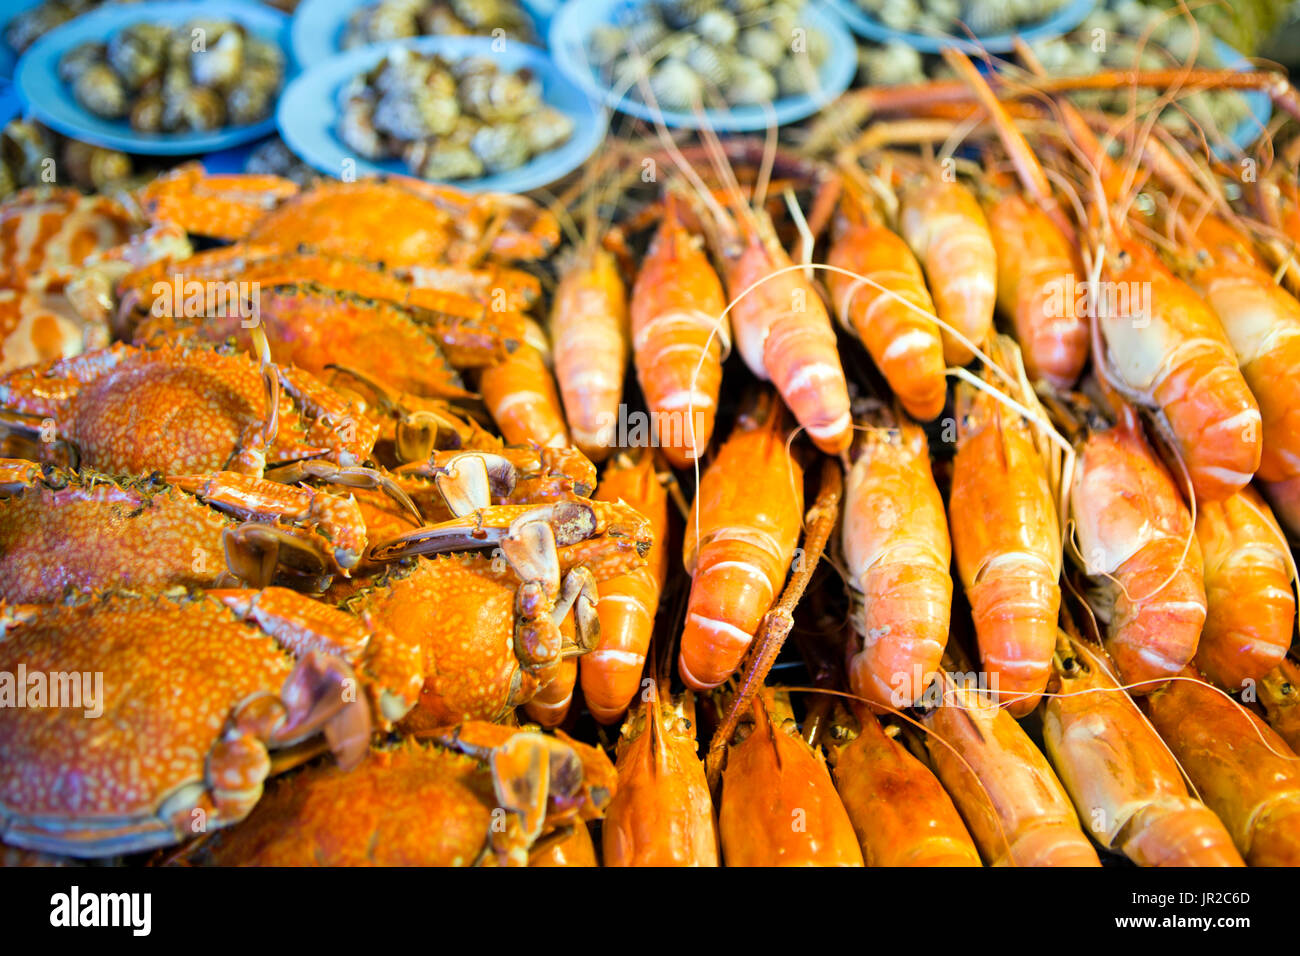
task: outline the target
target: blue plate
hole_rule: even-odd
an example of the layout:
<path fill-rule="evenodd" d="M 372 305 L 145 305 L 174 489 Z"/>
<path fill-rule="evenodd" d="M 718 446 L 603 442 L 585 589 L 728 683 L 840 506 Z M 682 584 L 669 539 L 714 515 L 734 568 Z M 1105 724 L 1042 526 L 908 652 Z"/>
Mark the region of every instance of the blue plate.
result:
<path fill-rule="evenodd" d="M 1069 0 L 1044 20 L 1010 33 L 972 39 L 968 36 L 941 34 L 919 34 L 894 29 L 881 23 L 851 0 L 827 0 L 857 34 L 880 43 L 900 42 L 922 52 L 937 53 L 946 47 L 954 47 L 968 53 L 988 52 L 999 53 L 1013 50 L 1016 35 L 1029 42 L 1067 33 L 1085 19 L 1095 5 L 1096 0 Z M 995 3 L 1002 0 L 986 0 Z"/>
<path fill-rule="evenodd" d="M 338 137 L 339 93 L 354 77 L 373 68 L 391 50 L 401 46 L 453 60 L 473 56 L 490 57 L 500 69 L 510 71 L 527 68 L 542 82 L 544 102 L 572 117 L 576 128 L 568 142 L 535 157 L 515 170 L 481 178 L 451 181 L 459 188 L 471 191 L 523 192 L 552 183 L 581 165 L 603 141 L 606 125 L 605 112 L 577 86 L 561 75 L 542 50 L 517 42 L 507 44 L 502 51 L 493 51 L 491 37 L 429 36 L 372 45 L 335 56 L 298 76 L 284 91 L 276 117 L 282 137 L 295 154 L 321 172 L 338 177 L 346 170 L 359 176 L 390 173 L 411 174 L 401 159 L 376 162 L 359 157 Z"/>
<path fill-rule="evenodd" d="M 213 131 L 177 133 L 145 133 L 134 131 L 126 120 L 108 120 L 96 116 L 76 103 L 70 88 L 57 75 L 58 62 L 65 52 L 87 41 L 102 40 L 130 24 L 143 21 L 180 24 L 195 17 L 234 19 L 258 37 L 277 43 L 287 53 L 288 17 L 277 10 L 244 0 L 206 0 L 201 4 L 160 2 L 106 6 L 79 17 L 45 35 L 28 49 L 17 65 L 16 84 L 31 114 L 54 130 L 80 140 L 132 153 L 155 155 L 184 155 L 219 149 L 268 135 L 275 127 L 273 116 L 254 124 L 224 127 Z"/>
<path fill-rule="evenodd" d="M 300 68 L 307 68 L 341 53 L 341 36 L 350 15 L 359 7 L 372 3 L 376 0 L 301 0 L 296 9 L 292 20 L 290 41 L 293 54 Z M 558 5 L 557 0 L 525 0 L 521 5 L 533 20 L 533 26 L 539 42 L 543 42 L 550 17 Z"/>
<path fill-rule="evenodd" d="M 653 109 L 630 94 L 619 95 L 588 60 L 587 40 L 596 25 L 623 22 L 624 15 L 633 12 L 639 4 L 625 0 L 568 0 L 552 21 L 549 38 L 552 55 L 561 70 L 595 97 L 602 99 L 611 107 L 649 122 L 661 118 L 667 126 L 696 129 L 706 124 L 714 130 L 734 132 L 766 129 L 774 114 L 777 126 L 793 122 L 813 114 L 840 95 L 850 84 L 857 70 L 857 50 L 853 38 L 834 14 L 810 2 L 805 6 L 800 23 L 809 30 L 822 33 L 829 41 L 830 53 L 820 71 L 821 90 L 813 94 L 779 98 L 769 108 L 753 105 L 704 110 L 701 116 L 691 112 Z"/>

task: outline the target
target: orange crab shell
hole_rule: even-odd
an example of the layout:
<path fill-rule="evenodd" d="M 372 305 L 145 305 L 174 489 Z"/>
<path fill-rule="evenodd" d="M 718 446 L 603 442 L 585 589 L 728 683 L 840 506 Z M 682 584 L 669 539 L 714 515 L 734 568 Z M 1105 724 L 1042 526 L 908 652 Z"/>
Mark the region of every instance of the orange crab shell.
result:
<path fill-rule="evenodd" d="M 262 630 L 244 623 L 215 599 L 182 595 L 145 597 L 118 594 L 89 598 L 76 605 L 8 607 L 7 638 L 0 642 L 0 670 L 8 673 L 89 675 L 96 686 L 74 706 L 0 707 L 0 836 L 11 845 L 94 857 L 167 845 L 202 829 L 228 825 L 255 802 L 270 764 L 265 749 L 245 736 L 222 746 L 223 733 L 237 705 L 263 694 L 275 697 L 295 666 L 293 657 Z"/>
<path fill-rule="evenodd" d="M 243 237 L 277 205 L 298 193 L 300 188 L 290 180 L 271 175 L 209 175 L 199 163 L 187 163 L 161 175 L 141 189 L 136 196 L 142 212 L 152 222 L 172 222 L 193 234 L 226 240 L 235 240 Z"/>
<path fill-rule="evenodd" d="M 470 866 L 490 858 L 494 812 L 498 807 L 490 771 L 475 757 L 407 741 L 392 748 L 373 751 L 361 765 L 346 772 L 333 765 L 316 765 L 274 781 L 250 816 L 237 827 L 216 835 L 201 848 L 195 861 L 223 865 L 285 866 Z"/>
<path fill-rule="evenodd" d="M 36 423 L 47 418 L 56 422 L 60 438 L 77 445 L 83 462 L 105 472 L 139 475 L 157 470 L 173 473 L 197 473 L 226 469 L 241 470 L 241 453 L 265 420 L 266 388 L 258 364 L 248 356 L 224 349 L 190 345 L 137 348 L 118 343 L 109 348 L 0 376 L 0 408 Z M 380 428 L 356 407 L 300 369 L 276 367 L 282 383 L 276 438 L 267 452 L 268 461 L 289 461 L 326 455 L 347 466 L 367 459 Z"/>
<path fill-rule="evenodd" d="M 227 569 L 222 547 L 223 532 L 239 523 L 163 482 L 107 479 L 53 471 L 0 503 L 0 597 L 11 602 L 56 603 L 69 587 L 77 592 L 109 586 L 150 591 L 173 587 L 212 587 Z"/>
<path fill-rule="evenodd" d="M 325 182 L 295 196 L 259 220 L 246 234 L 250 242 L 277 245 L 288 250 L 304 244 L 325 252 L 352 255 L 401 270 L 442 258 L 457 236 L 456 222 L 451 215 L 429 202 L 423 202 L 409 190 L 377 180 L 350 182 Z"/>
<path fill-rule="evenodd" d="M 254 351 L 249 315 L 256 317 L 255 325 L 265 333 L 272 355 L 321 377 L 337 366 L 354 369 L 394 390 L 435 398 L 462 398 L 468 395 L 455 368 L 450 364 L 432 328 L 414 319 L 415 313 L 391 301 L 368 298 L 311 281 L 253 287 L 245 304 L 198 319 L 152 317 L 136 327 L 136 343 L 168 341 L 178 337 L 218 343 L 232 339 L 243 349 Z"/>
<path fill-rule="evenodd" d="M 582 819 L 598 818 L 607 799 L 597 784 L 606 777 L 598 761 L 577 752 L 572 740 L 545 737 L 529 729 L 498 727 L 473 722 L 437 731 L 428 745 L 409 739 L 390 747 L 372 750 L 365 761 L 349 772 L 318 764 L 274 781 L 256 810 L 241 825 L 216 835 L 198 850 L 194 862 L 243 865 L 414 866 L 526 865 L 529 848 L 539 837 L 562 832 L 566 825 L 586 830 L 567 809 L 582 804 Z M 545 775 L 547 811 L 531 836 L 513 797 L 543 796 L 531 788 L 530 758 L 539 754 L 536 745 L 543 742 L 552 767 L 570 767 L 570 775 L 558 777 L 553 769 Z M 523 763 L 516 766 L 509 755 L 513 744 L 524 742 Z M 587 807 L 591 792 L 605 802 Z M 593 771 L 598 779 L 585 779 Z"/>
<path fill-rule="evenodd" d="M 119 285 L 118 330 L 122 335 L 134 332 L 138 341 L 157 331 L 166 332 L 178 324 L 182 331 L 219 341 L 231 333 L 247 340 L 246 330 L 221 313 L 234 312 L 233 296 L 256 289 L 313 283 L 340 293 L 321 304 L 329 313 L 321 317 L 291 313 L 284 318 L 330 319 L 331 325 L 417 324 L 432 334 L 455 368 L 485 367 L 503 361 L 522 341 L 526 328 L 515 295 L 499 305 L 493 289 L 480 301 L 456 292 L 416 287 L 377 264 L 350 257 L 301 249 L 285 251 L 263 245 L 237 245 L 203 252 L 180 262 L 158 262 L 128 275 Z M 169 295 L 172 302 L 187 302 L 201 292 L 205 305 L 202 319 L 190 320 L 162 314 L 161 294 Z M 289 355 L 276 341 L 286 339 L 268 327 L 275 355 Z M 276 310 L 263 308 L 260 317 L 275 326 Z M 291 333 L 287 340 L 292 347 L 302 347 Z M 340 364 L 358 364 L 342 355 Z"/>
<path fill-rule="evenodd" d="M 520 581 L 505 563 L 476 554 L 452 554 L 393 567 L 369 587 L 345 601 L 344 607 L 351 612 L 368 614 L 394 633 L 423 645 L 425 680 L 418 704 L 400 725 L 406 731 L 438 727 L 464 720 L 498 720 L 536 693 L 539 681 L 523 670 L 514 650 L 515 596 Z"/>

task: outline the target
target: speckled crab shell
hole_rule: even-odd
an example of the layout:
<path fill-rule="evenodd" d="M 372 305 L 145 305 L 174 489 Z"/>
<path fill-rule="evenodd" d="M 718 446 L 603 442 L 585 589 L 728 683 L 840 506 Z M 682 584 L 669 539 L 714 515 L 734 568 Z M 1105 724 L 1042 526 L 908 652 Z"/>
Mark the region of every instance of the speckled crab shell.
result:
<path fill-rule="evenodd" d="M 398 269 L 409 269 L 440 260 L 450 263 L 477 262 L 488 251 L 502 260 L 543 259 L 559 242 L 559 226 L 553 215 L 525 197 L 494 194 L 469 195 L 456 189 L 398 176 L 349 182 L 325 181 L 289 200 L 259 221 L 248 233 L 247 240 L 290 248 L 306 245 L 325 251 L 357 256 Z"/>
<path fill-rule="evenodd" d="M 409 191 L 374 179 L 349 183 L 331 182 L 321 184 L 289 200 L 260 220 L 246 235 L 250 242 L 276 245 L 287 250 L 306 244 L 322 251 L 355 256 L 401 269 L 442 258 L 456 238 L 456 224 L 452 216 L 430 203 L 422 202 Z"/>
<path fill-rule="evenodd" d="M 219 343 L 231 339 L 247 351 L 253 351 L 251 328 L 240 313 L 256 315 L 274 356 L 316 375 L 327 375 L 333 366 L 353 369 L 391 389 L 432 398 L 462 398 L 468 396 L 458 372 L 442 349 L 435 324 L 422 322 L 413 311 L 389 301 L 368 298 L 310 281 L 250 288 L 249 306 L 199 318 L 150 317 L 137 327 L 134 340 L 139 343 L 174 340 L 178 335 L 186 339 Z"/>
<path fill-rule="evenodd" d="M 13 602 L 48 603 L 59 601 L 67 588 L 77 591 L 114 586 L 136 590 L 161 590 L 172 586 L 213 587 L 227 567 L 221 544 L 223 531 L 239 523 L 161 481 L 114 480 L 89 474 L 82 476 L 57 470 L 35 478 L 31 486 L 0 500 L 0 599 Z"/>
<path fill-rule="evenodd" d="M 279 203 L 297 194 L 300 188 L 290 180 L 268 175 L 208 175 L 200 164 L 190 162 L 161 175 L 141 189 L 135 197 L 143 214 L 152 222 L 170 222 L 180 226 L 190 233 L 218 239 L 233 240 L 241 238 Z"/>
<path fill-rule="evenodd" d="M 175 588 L 216 588 L 248 572 L 250 584 L 263 569 L 254 537 L 244 546 L 237 541 L 239 533 L 268 529 L 281 539 L 292 539 L 292 547 L 276 550 L 286 581 L 311 583 L 330 574 L 348 575 L 364 551 L 369 527 L 357 500 L 322 491 L 227 473 L 207 476 L 205 482 L 245 494 L 250 511 L 231 513 L 206 502 L 205 488 L 193 488 L 190 479 L 182 479 L 183 488 L 156 475 L 145 478 L 114 478 L 86 469 L 75 472 L 0 457 L 0 600 L 30 603 L 55 603 L 66 593 L 112 588 L 151 592 Z M 402 507 L 379 490 L 372 493 L 403 515 Z"/>
<path fill-rule="evenodd" d="M 544 736 L 526 728 L 491 727 L 490 744 L 466 747 L 462 733 L 474 738 L 481 723 L 434 731 L 428 744 L 411 740 L 373 751 L 359 767 L 343 774 L 336 767 L 316 765 L 274 781 L 260 804 L 244 823 L 216 835 L 197 850 L 190 862 L 244 865 L 417 866 L 525 865 L 530 847 L 586 820 L 599 818 L 612 795 L 613 767 L 603 753 L 563 738 Z M 545 810 L 532 821 L 517 799 L 544 795 Z M 544 769 L 531 761 L 543 752 L 550 756 Z"/>
<path fill-rule="evenodd" d="M 298 661 L 282 644 L 211 596 L 178 594 L 143 596 L 122 593 L 83 598 L 78 604 L 5 606 L 1 620 L 0 673 L 27 676 L 26 706 L 0 706 L 0 837 L 6 844 L 46 852 L 88 857 L 117 855 L 172 844 L 202 830 L 223 827 L 243 817 L 259 797 L 269 768 L 268 741 L 290 744 L 319 730 L 343 705 L 319 684 L 293 684 L 297 675 L 352 674 L 340 660 L 308 649 Z M 53 699 L 53 681 L 43 706 L 32 706 L 32 675 L 72 675 L 91 697 Z"/>
<path fill-rule="evenodd" d="M 81 463 L 114 474 L 147 474 L 156 470 L 174 474 L 230 470 L 261 473 L 249 460 L 260 457 L 267 391 L 258 362 L 242 352 L 193 344 L 139 348 L 118 343 L 105 349 L 0 376 L 0 418 L 7 425 L 39 432 L 52 423 L 57 438 L 75 446 Z M 322 457 L 346 466 L 367 460 L 380 428 L 354 405 L 310 375 L 289 365 L 274 367 L 281 386 L 275 439 L 264 456 L 267 463 Z"/>
<path fill-rule="evenodd" d="M 457 370 L 490 366 L 505 359 L 522 341 L 526 330 L 518 295 L 505 288 L 506 302 L 498 303 L 492 291 L 480 299 L 442 289 L 421 289 L 379 265 L 349 256 L 332 255 L 308 249 L 285 251 L 266 246 L 237 245 L 204 252 L 179 262 L 156 263 L 126 276 L 119 287 L 118 330 L 143 341 L 156 332 L 182 331 L 219 342 L 227 334 L 247 334 L 233 319 L 221 319 L 216 308 L 208 308 L 201 319 L 186 319 L 157 314 L 163 310 L 156 306 L 159 293 L 170 293 L 171 301 L 184 300 L 186 289 L 194 290 L 193 282 L 206 282 L 214 299 L 232 289 L 272 288 L 283 285 L 313 283 L 341 293 L 335 298 L 318 298 L 320 307 L 329 309 L 326 316 L 268 308 L 276 302 L 262 303 L 260 316 L 267 324 L 275 356 L 289 357 L 291 353 L 276 345 L 276 321 L 310 318 L 316 325 L 326 322 L 332 327 L 360 321 L 361 327 L 417 325 L 432 336 Z M 458 286 L 472 279 L 473 275 L 450 278 Z M 304 336 L 299 333 L 288 336 L 297 344 Z M 310 365 L 299 357 L 294 360 L 305 368 Z M 342 355 L 339 364 L 355 364 Z M 292 323 L 285 333 L 292 333 L 298 326 Z"/>
<path fill-rule="evenodd" d="M 458 553 L 429 559 L 421 558 L 394 566 L 342 605 L 351 612 L 370 615 L 403 639 L 421 642 L 425 679 L 417 705 L 401 724 L 403 730 L 428 729 L 463 720 L 500 721 L 514 708 L 536 694 L 540 682 L 522 668 L 514 647 L 515 597 L 520 581 L 504 561 L 494 561 L 483 555 Z"/>

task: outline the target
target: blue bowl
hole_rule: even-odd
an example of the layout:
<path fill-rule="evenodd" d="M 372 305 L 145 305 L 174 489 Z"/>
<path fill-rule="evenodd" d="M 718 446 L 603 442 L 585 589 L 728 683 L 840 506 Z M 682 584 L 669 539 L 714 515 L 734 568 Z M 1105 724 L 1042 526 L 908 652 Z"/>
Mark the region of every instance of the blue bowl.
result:
<path fill-rule="evenodd" d="M 206 0 L 202 4 L 158 2 L 107 6 L 88 13 L 46 34 L 28 49 L 18 63 L 15 83 L 30 113 L 42 123 L 65 135 L 94 144 L 138 154 L 161 155 L 186 155 L 220 149 L 265 136 L 275 128 L 274 116 L 253 124 L 226 127 L 209 131 L 177 133 L 147 133 L 134 131 L 126 120 L 110 120 L 95 116 L 76 102 L 69 87 L 57 76 L 58 61 L 67 51 L 85 42 L 105 39 L 126 26 L 143 21 L 179 24 L 196 17 L 233 19 L 260 38 L 277 43 L 287 55 L 288 18 L 278 10 L 243 0 Z"/>
<path fill-rule="evenodd" d="M 999 53 L 1013 50 L 1016 35 L 1029 42 L 1067 33 L 1085 19 L 1095 5 L 1096 0 L 1068 0 L 1046 19 L 1008 34 L 972 38 L 959 34 L 920 34 L 894 29 L 881 23 L 851 0 L 827 0 L 856 34 L 880 43 L 899 42 L 925 53 L 937 53 L 946 47 L 954 47 L 966 53 L 988 52 Z"/>
<path fill-rule="evenodd" d="M 655 109 L 627 94 L 621 94 L 610 86 L 587 56 L 587 40 L 595 27 L 602 24 L 618 24 L 641 4 L 627 0 L 568 0 L 552 21 L 549 38 L 552 55 L 562 72 L 610 107 L 649 122 L 660 119 L 669 127 L 697 129 L 706 126 L 718 131 L 736 132 L 765 129 L 773 119 L 778 126 L 794 122 L 813 114 L 832 101 L 848 88 L 857 70 L 857 49 L 852 37 L 835 15 L 811 2 L 805 5 L 801 23 L 808 29 L 822 33 L 830 43 L 830 53 L 820 71 L 821 88 L 817 93 L 777 99 L 770 107 L 747 105 L 705 110 L 699 115 L 692 112 Z"/>
<path fill-rule="evenodd" d="M 336 55 L 341 52 L 340 40 L 349 17 L 357 8 L 374 2 L 374 0 L 302 0 L 297 7 L 292 20 L 290 41 L 294 57 L 300 68 L 310 67 Z M 550 18 L 558 4 L 555 0 L 526 0 L 520 4 L 532 19 L 539 42 L 543 42 Z"/>
<path fill-rule="evenodd" d="M 491 37 L 429 36 L 373 45 L 335 56 L 298 76 L 283 93 L 277 115 L 280 132 L 287 145 L 303 160 L 324 173 L 337 177 L 346 172 L 359 176 L 392 173 L 411 174 L 400 158 L 377 163 L 357 156 L 340 138 L 336 129 L 340 113 L 339 93 L 354 77 L 373 68 L 390 51 L 400 46 L 452 60 L 475 56 L 490 57 L 500 69 L 510 71 L 527 68 L 542 82 L 544 102 L 568 115 L 574 122 L 574 132 L 567 142 L 532 159 L 517 169 L 481 178 L 450 181 L 459 188 L 470 191 L 523 192 L 550 184 L 580 166 L 603 141 L 607 123 L 604 111 L 576 85 L 561 74 L 542 50 L 517 42 L 507 43 L 502 51 L 493 51 Z"/>

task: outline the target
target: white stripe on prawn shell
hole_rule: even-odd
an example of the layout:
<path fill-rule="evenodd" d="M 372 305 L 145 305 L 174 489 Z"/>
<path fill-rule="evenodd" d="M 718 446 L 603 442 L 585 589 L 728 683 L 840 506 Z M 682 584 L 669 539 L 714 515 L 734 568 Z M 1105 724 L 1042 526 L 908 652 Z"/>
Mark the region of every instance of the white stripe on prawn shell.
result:
<path fill-rule="evenodd" d="M 704 629 L 723 636 L 726 640 L 737 646 L 746 647 L 753 641 L 753 635 L 730 623 L 703 616 L 697 613 L 688 614 L 688 620 L 694 620 L 698 626 Z"/>

